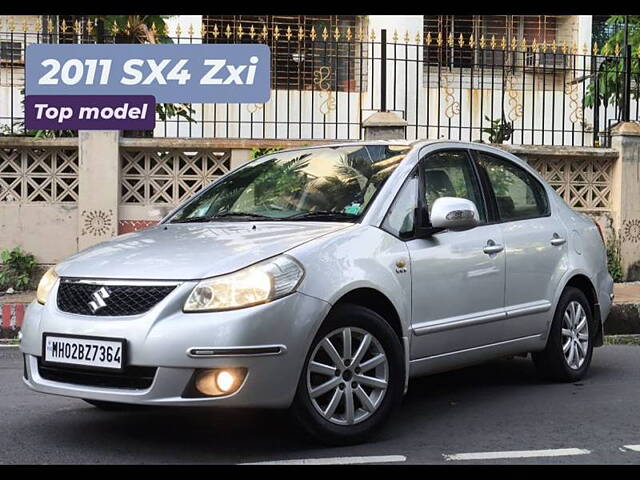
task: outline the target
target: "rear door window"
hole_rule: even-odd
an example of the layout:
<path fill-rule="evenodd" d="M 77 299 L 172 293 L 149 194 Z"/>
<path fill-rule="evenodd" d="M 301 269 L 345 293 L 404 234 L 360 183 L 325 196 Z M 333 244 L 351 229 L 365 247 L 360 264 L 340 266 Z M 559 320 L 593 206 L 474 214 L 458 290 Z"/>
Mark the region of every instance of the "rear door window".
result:
<path fill-rule="evenodd" d="M 510 161 L 481 151 L 476 151 L 478 168 L 484 170 L 494 194 L 500 219 L 504 221 L 511 221 L 540 217 L 549 214 L 549 205 L 547 196 L 543 186 L 530 174 Z"/>

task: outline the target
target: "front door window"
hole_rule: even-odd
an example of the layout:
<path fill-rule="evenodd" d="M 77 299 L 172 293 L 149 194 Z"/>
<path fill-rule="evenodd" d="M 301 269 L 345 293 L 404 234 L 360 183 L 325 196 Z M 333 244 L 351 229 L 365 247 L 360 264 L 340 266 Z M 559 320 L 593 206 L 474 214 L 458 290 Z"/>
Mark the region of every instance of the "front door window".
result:
<path fill-rule="evenodd" d="M 435 200 L 441 197 L 455 197 L 467 199 L 473 201 L 478 210 L 480 221 L 485 223 L 486 219 L 484 207 L 477 182 L 467 152 L 460 150 L 447 150 L 436 152 L 429 155 L 422 164 L 424 170 L 425 188 L 425 200 L 430 212 Z"/>

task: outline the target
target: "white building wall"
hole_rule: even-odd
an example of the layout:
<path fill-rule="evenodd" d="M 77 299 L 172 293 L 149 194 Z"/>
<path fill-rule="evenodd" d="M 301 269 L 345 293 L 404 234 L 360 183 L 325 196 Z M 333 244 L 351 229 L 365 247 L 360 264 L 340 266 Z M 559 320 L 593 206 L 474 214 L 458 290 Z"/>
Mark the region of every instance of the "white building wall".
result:
<path fill-rule="evenodd" d="M 371 15 L 367 20 L 369 35 L 375 34 L 375 45 L 367 44 L 365 67 L 367 74 L 363 93 L 282 90 L 272 91 L 271 99 L 264 105 L 195 104 L 193 116 L 198 123 L 189 123 L 177 117 L 158 123 L 154 132 L 155 136 L 169 136 L 251 138 L 327 138 L 356 139 L 361 137 L 360 123 L 380 107 L 380 61 L 380 41 L 382 28 L 387 29 L 387 58 L 397 60 L 387 65 L 387 109 L 396 112 L 411 124 L 407 131 L 408 138 L 441 137 L 450 123 L 454 128 L 452 138 L 475 140 L 478 134 L 469 132 L 470 125 L 477 127 L 483 117 L 500 118 L 503 110 L 497 94 L 492 103 L 487 83 L 484 92 L 477 73 L 470 91 L 471 80 L 463 74 L 462 90 L 456 72 L 445 75 L 451 82 L 451 91 L 431 87 L 427 95 L 427 83 L 437 81 L 437 74 L 430 71 L 430 82 L 421 60 L 423 55 L 422 41 L 415 45 L 416 33 L 423 31 L 423 15 Z M 531 81 L 526 74 L 522 90 L 522 74 L 514 80 L 514 92 L 504 100 L 505 113 L 515 126 L 514 142 L 542 143 L 542 132 L 530 132 L 531 127 L 541 131 L 544 116 L 544 129 L 551 129 L 550 114 L 552 107 L 556 112 L 556 119 L 567 118 L 566 128 L 581 130 L 582 111 L 575 112 L 582 103 L 582 83 L 578 91 L 578 103 L 566 92 L 566 85 L 559 81 L 554 92 L 531 92 Z M 14 68 L 0 67 L 0 128 L 8 126 L 12 110 L 14 117 L 22 117 L 20 88 L 24 85 L 24 69 L 18 64 Z M 582 53 L 583 46 L 591 44 L 591 16 L 581 15 L 564 18 L 559 26 L 558 41 L 578 45 L 578 53 Z M 181 29 L 180 43 L 200 43 L 202 15 L 180 15 L 167 20 L 169 30 L 174 36 L 177 24 Z M 15 16 L 15 37 L 21 37 L 22 24 L 26 21 L 31 32 L 38 16 Z M 583 139 L 565 131 L 564 142 L 582 143 Z M 516 104 L 524 106 L 524 116 L 509 114 Z M 0 31 L 8 31 L 8 17 L 0 17 Z M 561 142 L 563 134 L 555 131 L 552 142 Z M 550 143 L 552 134 L 547 132 L 544 142 Z M 585 116 L 588 123 L 593 115 L 587 110 Z M 410 36 L 408 44 L 403 41 L 406 33 Z M 396 32 L 398 44 L 392 45 Z M 589 67 L 579 63 L 578 70 Z M 461 113 L 452 114 L 456 106 Z M 615 116 L 611 108 L 607 116 Z M 188 36 L 191 27 L 194 37 Z M 531 109 L 535 98 L 535 110 Z"/>

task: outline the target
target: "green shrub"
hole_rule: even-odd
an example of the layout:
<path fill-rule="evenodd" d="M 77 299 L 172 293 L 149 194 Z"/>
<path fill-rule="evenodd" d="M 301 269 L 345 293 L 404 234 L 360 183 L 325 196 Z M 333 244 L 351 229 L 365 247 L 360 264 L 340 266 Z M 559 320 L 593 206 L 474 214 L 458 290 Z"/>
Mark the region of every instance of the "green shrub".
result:
<path fill-rule="evenodd" d="M 608 236 L 606 244 L 608 269 L 611 276 L 615 282 L 620 282 L 623 280 L 623 276 L 621 254 L 621 240 L 619 235 L 615 231 Z"/>
<path fill-rule="evenodd" d="M 4 249 L 0 255 L 2 260 L 2 265 L 0 268 L 0 290 L 5 290 L 12 288 L 17 291 L 28 289 L 32 281 L 33 275 L 37 265 L 35 258 L 32 254 L 22 251 L 18 246 L 12 250 Z"/>
<path fill-rule="evenodd" d="M 489 135 L 488 142 L 495 144 L 502 144 L 510 139 L 514 129 L 512 122 L 508 122 L 505 118 L 493 120 L 486 116 L 485 119 L 492 125 L 488 128 L 483 128 L 482 132 Z"/>

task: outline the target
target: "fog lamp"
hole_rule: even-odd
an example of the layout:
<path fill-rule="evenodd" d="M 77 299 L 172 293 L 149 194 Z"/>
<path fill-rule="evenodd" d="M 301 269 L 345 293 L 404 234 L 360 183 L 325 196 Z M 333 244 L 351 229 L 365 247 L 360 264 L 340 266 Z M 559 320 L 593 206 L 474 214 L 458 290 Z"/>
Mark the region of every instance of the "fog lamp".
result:
<path fill-rule="evenodd" d="M 218 388 L 225 393 L 231 390 L 235 382 L 235 378 L 233 374 L 227 370 L 223 370 L 218 373 L 216 377 L 216 383 Z"/>
<path fill-rule="evenodd" d="M 242 384 L 246 375 L 246 368 L 226 368 L 224 369 L 209 369 L 200 371 L 196 377 L 195 385 L 197 390 L 201 393 L 208 396 L 216 396 L 227 395 L 237 391 Z"/>

